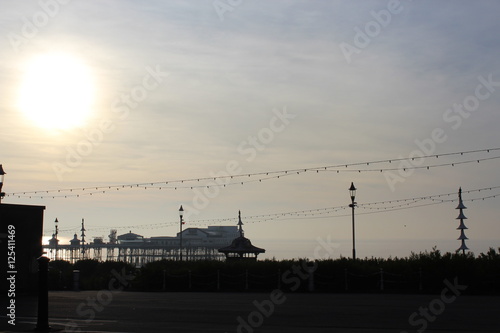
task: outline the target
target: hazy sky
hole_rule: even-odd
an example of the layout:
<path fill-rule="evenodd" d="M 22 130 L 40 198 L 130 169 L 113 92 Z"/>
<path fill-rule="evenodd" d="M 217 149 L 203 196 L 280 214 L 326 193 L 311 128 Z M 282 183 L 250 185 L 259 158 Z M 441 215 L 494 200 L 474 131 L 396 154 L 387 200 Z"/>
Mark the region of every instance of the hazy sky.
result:
<path fill-rule="evenodd" d="M 0 6 L 0 136 L 1 140 L 0 161 L 5 170 L 5 203 L 45 205 L 45 235 L 50 236 L 56 216 L 60 222 L 61 238 L 71 238 L 85 217 L 88 237 L 107 236 L 110 228 L 118 228 L 120 233 L 131 231 L 147 236 L 174 235 L 178 230 L 178 211 L 182 203 L 188 216 L 186 226 L 236 225 L 238 210 L 242 211 L 245 232 L 255 245 L 266 249 L 265 258 L 314 257 L 319 238 L 332 243 L 331 257 L 352 255 L 349 186 L 354 181 L 357 191 L 356 244 L 358 256 L 404 256 L 436 246 L 444 252 L 459 248 L 456 202 L 410 201 L 410 206 L 430 203 L 434 205 L 384 212 L 402 203 L 373 203 L 449 193 L 499 186 L 498 159 L 412 171 L 411 167 L 463 162 L 500 156 L 500 151 L 416 159 L 412 157 L 500 147 L 500 29 L 498 1 L 231 1 L 227 0 L 205 1 L 0 1 Z M 466 202 L 468 247 L 477 254 L 500 246 L 499 197 Z M 110 188 L 105 193 L 88 195 L 91 187 L 180 180 L 357 163 L 410 157 L 405 165 L 398 162 L 353 166 L 336 171 L 308 172 L 260 181 L 266 175 L 232 179 L 245 184 L 217 187 L 224 179 L 165 184 L 160 188 Z M 246 217 L 298 211 L 313 209 L 314 216 L 289 215 L 271 219 Z M 500 189 L 463 194 L 465 200 L 500 194 Z M 69 191 L 32 194 L 31 199 L 23 191 L 74 189 Z M 373 167 L 387 171 L 354 171 Z M 343 207 L 338 210 L 315 211 L 331 207 Z M 440 199 L 457 199 L 455 194 Z"/>

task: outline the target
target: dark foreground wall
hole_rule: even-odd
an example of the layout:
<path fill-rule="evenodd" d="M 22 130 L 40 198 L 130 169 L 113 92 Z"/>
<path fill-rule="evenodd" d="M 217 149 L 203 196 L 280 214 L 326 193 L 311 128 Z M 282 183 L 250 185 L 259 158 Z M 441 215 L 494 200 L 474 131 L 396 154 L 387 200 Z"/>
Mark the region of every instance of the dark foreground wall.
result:
<path fill-rule="evenodd" d="M 35 291 L 37 286 L 37 272 L 38 268 L 36 259 L 42 255 L 42 245 L 43 219 L 44 206 L 37 206 L 6 204 L 0 203 L 0 262 L 2 281 L 2 294 L 7 293 L 15 287 L 15 293 L 20 294 Z"/>

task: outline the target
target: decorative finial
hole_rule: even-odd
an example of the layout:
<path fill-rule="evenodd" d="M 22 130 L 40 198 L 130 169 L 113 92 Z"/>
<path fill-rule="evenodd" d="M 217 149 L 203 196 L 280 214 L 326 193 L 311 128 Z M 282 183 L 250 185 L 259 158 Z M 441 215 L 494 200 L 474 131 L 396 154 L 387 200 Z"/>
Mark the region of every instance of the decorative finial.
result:
<path fill-rule="evenodd" d="M 243 237 L 244 233 L 242 227 L 243 223 L 241 219 L 241 211 L 239 211 L 238 219 L 239 219 L 238 223 L 239 229 L 240 237 Z"/>

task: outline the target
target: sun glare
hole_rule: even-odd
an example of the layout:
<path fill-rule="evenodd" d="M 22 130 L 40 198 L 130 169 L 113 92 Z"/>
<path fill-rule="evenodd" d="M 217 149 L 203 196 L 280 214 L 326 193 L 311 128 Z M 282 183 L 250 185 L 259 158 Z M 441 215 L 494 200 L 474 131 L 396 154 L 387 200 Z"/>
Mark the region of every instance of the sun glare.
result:
<path fill-rule="evenodd" d="M 94 94 L 94 89 L 90 72 L 87 66 L 76 58 L 62 54 L 46 54 L 36 58 L 27 66 L 20 90 L 19 99 L 19 108 L 37 126 L 49 129 L 70 129 L 84 124 L 92 109 Z"/>

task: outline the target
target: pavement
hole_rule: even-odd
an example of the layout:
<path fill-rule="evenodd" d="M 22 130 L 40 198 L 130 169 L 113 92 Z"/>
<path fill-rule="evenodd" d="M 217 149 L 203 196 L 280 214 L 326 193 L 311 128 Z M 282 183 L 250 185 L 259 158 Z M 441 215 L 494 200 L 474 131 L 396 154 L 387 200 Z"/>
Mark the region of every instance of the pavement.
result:
<path fill-rule="evenodd" d="M 222 293 L 172 292 L 156 293 L 128 292 L 103 290 L 75 292 L 49 292 L 49 323 L 53 332 L 135 332 L 180 332 L 225 332 L 248 333 L 260 332 L 277 333 L 321 333 L 325 332 L 352 333 L 382 333 L 439 332 L 452 332 L 473 333 L 500 332 L 500 296 L 430 295 L 284 293 L 276 291 L 269 293 Z M 37 323 L 37 297 L 19 296 L 16 300 L 16 326 L 9 325 L 6 313 L 0 313 L 0 329 L 4 332 L 33 332 Z"/>

